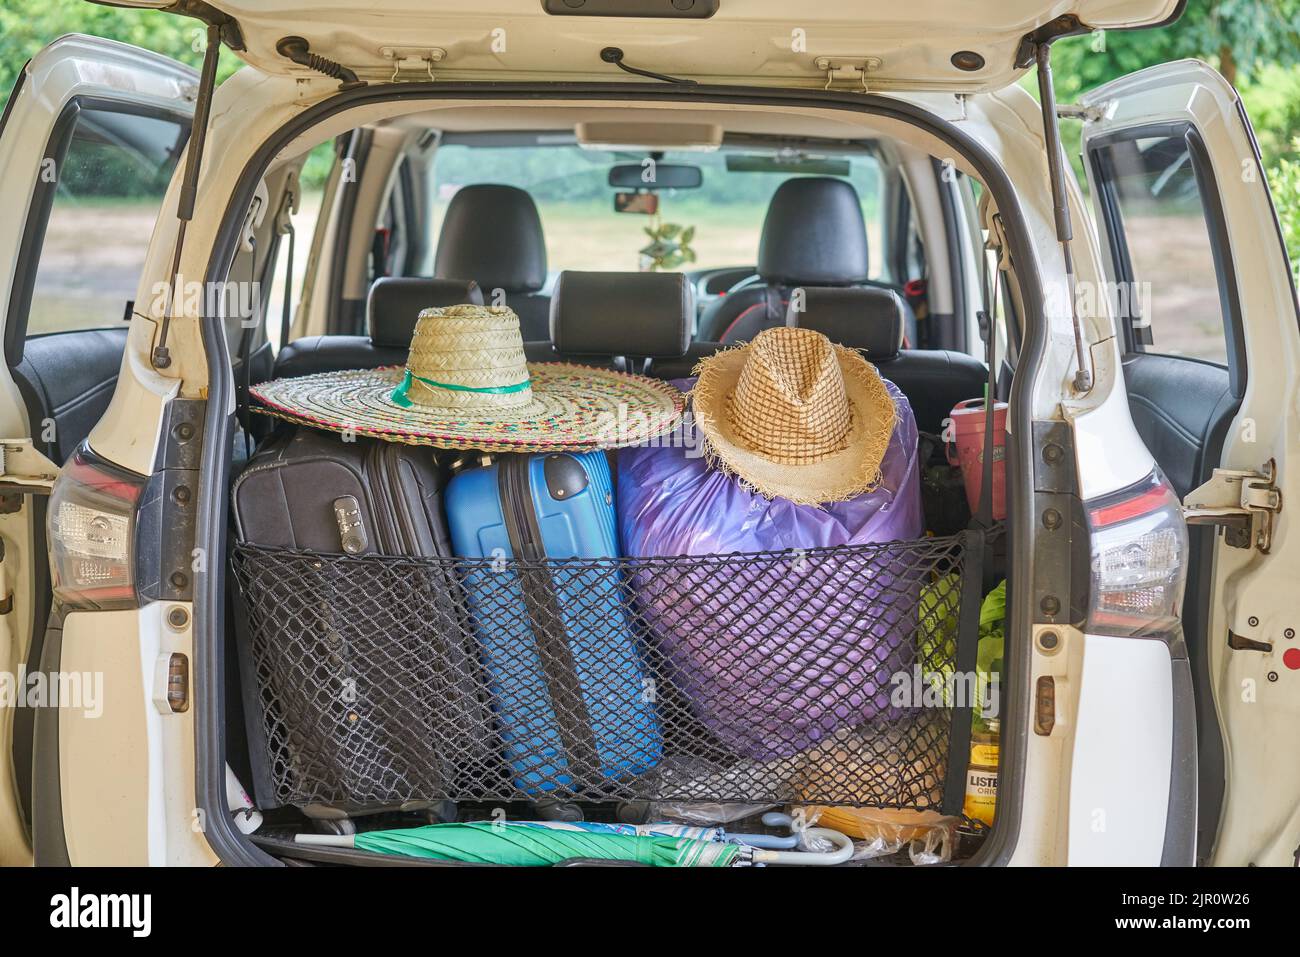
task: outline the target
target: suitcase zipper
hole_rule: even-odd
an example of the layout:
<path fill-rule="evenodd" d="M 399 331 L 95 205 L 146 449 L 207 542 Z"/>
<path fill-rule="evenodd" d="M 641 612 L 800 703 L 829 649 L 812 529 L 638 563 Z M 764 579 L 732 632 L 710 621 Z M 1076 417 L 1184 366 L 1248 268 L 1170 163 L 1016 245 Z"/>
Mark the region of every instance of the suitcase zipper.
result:
<path fill-rule="evenodd" d="M 551 573 L 544 567 L 545 549 L 532 497 L 530 473 L 532 457 L 527 454 L 509 454 L 498 459 L 498 489 L 508 537 L 514 554 L 520 562 L 542 564 L 541 568 L 519 568 L 518 573 L 524 603 L 567 759 L 568 770 L 574 779 L 582 781 L 589 773 L 593 780 L 599 776 L 602 767 L 589 714 L 569 642 L 569 637 Z"/>
<path fill-rule="evenodd" d="M 537 562 L 544 558 L 544 551 L 532 501 L 528 468 L 530 463 L 527 455 L 503 455 L 498 461 L 498 483 L 508 535 L 517 558 L 522 561 Z"/>
<path fill-rule="evenodd" d="M 373 512 L 382 554 L 389 555 L 414 554 L 414 547 L 403 541 L 399 525 L 395 517 L 401 502 L 400 494 L 396 495 L 388 484 L 390 477 L 384 455 L 387 450 L 384 445 L 375 444 L 368 450 L 365 460 L 367 478 L 366 487 L 372 491 L 376 500 Z"/>

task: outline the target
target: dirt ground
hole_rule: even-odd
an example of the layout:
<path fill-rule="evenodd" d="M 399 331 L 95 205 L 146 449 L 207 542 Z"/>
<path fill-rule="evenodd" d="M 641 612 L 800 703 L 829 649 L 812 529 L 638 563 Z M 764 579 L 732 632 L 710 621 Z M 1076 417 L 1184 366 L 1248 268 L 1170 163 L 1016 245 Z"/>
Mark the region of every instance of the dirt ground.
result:
<path fill-rule="evenodd" d="M 1215 272 L 1204 221 L 1195 217 L 1162 216 L 1158 217 L 1129 217 L 1126 222 L 1130 251 L 1138 281 L 1150 284 L 1150 322 L 1154 340 L 1148 351 L 1223 361 L 1226 354 L 1224 325 Z"/>

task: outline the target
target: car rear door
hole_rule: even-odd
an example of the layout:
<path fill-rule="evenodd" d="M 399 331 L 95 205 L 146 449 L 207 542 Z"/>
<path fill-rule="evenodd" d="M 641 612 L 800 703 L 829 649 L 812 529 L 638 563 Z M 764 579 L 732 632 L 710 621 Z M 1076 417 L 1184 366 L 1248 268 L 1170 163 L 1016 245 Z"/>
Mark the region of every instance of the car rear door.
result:
<path fill-rule="evenodd" d="M 1300 538 L 1282 507 L 1300 495 L 1300 329 L 1295 290 L 1266 176 L 1247 116 L 1233 87 L 1203 62 L 1185 61 L 1153 67 L 1109 83 L 1083 97 L 1085 158 L 1124 346 L 1124 372 L 1134 424 L 1182 498 L 1192 531 L 1192 562 L 1183 619 L 1193 678 L 1184 707 L 1195 707 L 1198 743 L 1176 743 L 1175 766 L 1199 763 L 1199 857 L 1214 864 L 1294 864 L 1300 839 L 1300 768 L 1288 743 L 1300 709 L 1300 602 L 1295 587 Z M 1184 794 L 1170 813 L 1197 813 Z"/>
<path fill-rule="evenodd" d="M 27 64 L 6 104 L 0 136 L 0 310 L 5 358 L 0 371 L 0 437 L 4 450 L 0 483 L 0 692 L 7 707 L 0 708 L 0 864 L 31 863 L 31 802 L 34 710 L 52 706 L 51 681 L 37 678 L 51 602 L 45 534 L 45 497 L 53 477 L 89 432 L 113 395 L 137 287 L 157 211 L 189 134 L 197 76 L 187 66 L 124 44 L 82 36 L 66 36 L 47 47 Z M 78 688 L 79 702 L 62 702 L 94 711 L 96 682 L 114 680 L 109 674 Z"/>
<path fill-rule="evenodd" d="M 1155 26 L 1178 16 L 1187 0 L 914 0 L 905 6 L 875 0 L 827 0 L 794 6 L 787 0 L 479 0 L 386 0 L 381 4 L 339 0 L 210 0 L 204 3 L 177 3 L 164 0 L 93 0 L 107 5 L 165 9 L 221 23 L 228 35 L 240 38 L 235 54 L 264 73 L 308 76 L 316 73 L 300 47 L 296 59 L 285 54 L 284 38 L 301 38 L 312 55 L 325 58 L 362 81 L 447 79 L 474 82 L 512 80 L 604 80 L 628 76 L 600 53 L 611 46 L 624 52 L 626 66 L 708 82 L 821 89 L 835 84 L 857 89 L 977 92 L 1004 88 L 1031 66 L 1024 56 L 1026 39 L 1041 30 L 1113 30 Z"/>

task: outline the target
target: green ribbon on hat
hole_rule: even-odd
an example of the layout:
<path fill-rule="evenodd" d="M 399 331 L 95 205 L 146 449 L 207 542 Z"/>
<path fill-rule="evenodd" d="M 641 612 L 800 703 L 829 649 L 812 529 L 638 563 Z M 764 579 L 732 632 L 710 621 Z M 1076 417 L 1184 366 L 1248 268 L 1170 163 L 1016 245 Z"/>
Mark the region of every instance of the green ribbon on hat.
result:
<path fill-rule="evenodd" d="M 429 387 L 454 391 L 484 394 L 510 394 L 522 391 L 530 386 L 530 379 L 514 385 L 495 387 L 472 387 L 463 385 L 443 383 L 415 375 L 407 368 L 402 381 L 390 396 L 392 402 L 402 408 L 409 408 L 414 404 L 408 397 L 409 389 L 416 380 Z"/>

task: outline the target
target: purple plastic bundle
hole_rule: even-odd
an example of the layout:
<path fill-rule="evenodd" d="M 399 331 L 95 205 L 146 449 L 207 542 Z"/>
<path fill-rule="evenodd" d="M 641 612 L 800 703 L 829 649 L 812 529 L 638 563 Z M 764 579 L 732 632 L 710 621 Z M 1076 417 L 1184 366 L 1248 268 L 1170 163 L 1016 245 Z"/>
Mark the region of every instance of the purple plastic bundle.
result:
<path fill-rule="evenodd" d="M 891 675 L 911 667 L 920 588 L 929 569 L 910 567 L 887 548 L 855 548 L 829 552 L 809 550 L 917 539 L 923 531 L 916 425 L 908 401 L 892 383 L 886 383 L 899 417 L 882 464 L 880 484 L 870 493 L 820 509 L 748 493 L 737 480 L 709 467 L 698 451 L 677 440 L 664 447 L 624 449 L 619 453 L 617 505 L 624 553 L 636 559 L 760 552 L 792 552 L 725 563 L 723 574 L 715 563 L 704 565 L 650 562 L 631 581 L 640 609 L 653 628 L 657 651 L 668 660 L 697 717 L 734 753 L 764 761 L 789 756 L 808 749 L 836 731 L 890 712 Z M 691 379 L 674 383 L 688 389 Z"/>

